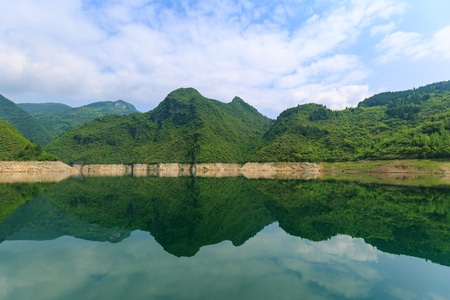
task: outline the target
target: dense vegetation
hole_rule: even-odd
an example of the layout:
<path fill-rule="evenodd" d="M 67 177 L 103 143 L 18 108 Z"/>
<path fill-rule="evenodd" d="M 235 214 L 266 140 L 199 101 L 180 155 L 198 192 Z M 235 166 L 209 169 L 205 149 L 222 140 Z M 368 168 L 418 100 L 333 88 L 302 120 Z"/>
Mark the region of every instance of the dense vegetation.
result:
<path fill-rule="evenodd" d="M 122 117 L 105 117 L 86 124 L 53 141 L 47 149 L 67 162 L 104 163 L 194 162 L 292 161 L 346 161 L 368 159 L 399 159 L 450 158 L 450 82 L 441 82 L 408 91 L 382 93 L 362 101 L 356 108 L 334 111 L 318 104 L 304 104 L 284 111 L 269 128 L 270 121 L 237 97 L 228 104 L 205 98 L 193 89 L 180 89 L 173 92 L 155 109 L 145 114 Z"/>
<path fill-rule="evenodd" d="M 125 116 L 118 116 L 112 115 L 96 119 L 68 132 L 57 138 L 48 145 L 46 149 L 66 162 L 101 163 L 142 163 L 165 162 L 245 162 L 248 158 L 260 145 L 264 133 L 272 121 L 259 113 L 255 109 L 239 98 L 234 98 L 232 102 L 226 104 L 218 101 L 205 98 L 192 88 L 177 90 L 171 93 L 153 110 L 143 114 L 133 114 Z"/>
<path fill-rule="evenodd" d="M 73 108 L 63 104 L 54 103 L 32 104 L 16 104 L 0 95 L 0 160 L 8 161 L 13 160 L 25 161 L 28 160 L 57 160 L 54 156 L 47 154 L 42 147 L 46 145 L 50 140 L 63 132 L 97 117 L 112 114 L 128 114 L 137 112 L 134 106 L 126 102 L 119 100 L 115 102 L 108 101 L 104 102 L 98 102 L 78 108 Z M 30 114 L 34 114 L 33 118 Z"/>
<path fill-rule="evenodd" d="M 369 243 L 386 252 L 416 256 L 450 266 L 450 191 L 448 186 L 426 187 L 410 187 L 352 183 L 340 181 L 258 180 L 248 180 L 241 178 L 136 178 L 130 177 L 102 178 L 69 179 L 50 187 L 43 192 L 43 196 L 59 209 L 86 222 L 100 225 L 105 228 L 122 228 L 130 230 L 138 229 L 150 232 L 167 251 L 175 255 L 191 256 L 202 246 L 230 239 L 235 245 L 240 245 L 270 223 L 277 221 L 287 233 L 314 241 L 326 240 L 337 234 L 345 234 L 363 238 Z"/>
<path fill-rule="evenodd" d="M 9 121 L 27 137 L 37 135 L 27 134 L 18 125 L 29 124 L 25 127 L 34 130 L 47 138 L 39 138 L 41 146 L 51 138 L 59 136 L 51 141 L 45 149 L 66 163 L 140 163 L 179 162 L 183 163 L 208 162 L 240 163 L 250 161 L 345 161 L 401 159 L 450 159 L 450 81 L 445 81 L 406 91 L 380 93 L 362 101 L 357 107 L 336 111 L 319 104 L 303 104 L 282 112 L 275 121 L 265 117 L 237 96 L 231 103 L 224 103 L 204 97 L 192 88 L 180 89 L 172 92 L 153 110 L 146 113 L 133 113 L 135 108 L 123 101 L 96 103 L 76 109 L 65 109 L 52 104 L 40 108 L 32 105 L 23 105 L 34 115 L 35 126 L 28 123 L 30 116 L 7 99 L 0 97 L 0 117 L 5 114 L 16 121 Z M 16 117 L 24 114 L 29 117 Z M 47 125 L 39 127 L 40 122 Z M 63 111 L 49 113 L 59 109 Z"/>
<path fill-rule="evenodd" d="M 253 156 L 253 160 L 276 161 L 338 161 L 368 159 L 443 158 L 450 158 L 450 81 L 432 84 L 418 89 L 400 92 L 378 94 L 361 102 L 356 108 L 350 108 L 340 111 L 333 111 L 321 105 L 315 104 L 305 104 L 284 111 L 277 119 L 273 127 L 266 133 L 263 147 Z"/>
<path fill-rule="evenodd" d="M 0 161 L 10 161 L 14 160 L 19 161 L 38 160 L 42 161 L 47 160 L 56 160 L 56 158 L 46 153 L 41 146 L 34 143 L 26 139 L 15 127 L 8 123 L 4 121 L 0 120 Z"/>
<path fill-rule="evenodd" d="M 36 120 L 26 112 L 10 100 L 0 95 L 0 120 L 4 120 L 10 123 L 16 128 L 28 139 L 42 146 L 46 145 L 51 139 L 50 135 L 47 130 L 47 129 L 42 126 L 40 122 Z"/>
<path fill-rule="evenodd" d="M 116 102 L 111 101 L 97 102 L 87 105 L 75 108 L 60 106 L 54 103 L 50 104 L 22 104 L 21 106 L 32 112 L 35 119 L 44 126 L 49 134 L 51 139 L 55 138 L 59 135 L 77 126 L 99 117 L 107 115 L 119 115 L 135 113 L 137 112 L 136 108 L 131 104 L 121 100 L 115 101 Z"/>

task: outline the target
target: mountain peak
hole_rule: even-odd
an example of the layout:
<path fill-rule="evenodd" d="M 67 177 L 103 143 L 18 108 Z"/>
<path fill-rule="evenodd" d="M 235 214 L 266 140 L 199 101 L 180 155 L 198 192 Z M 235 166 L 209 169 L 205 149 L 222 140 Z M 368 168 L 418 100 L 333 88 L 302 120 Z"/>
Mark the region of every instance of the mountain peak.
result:
<path fill-rule="evenodd" d="M 182 102 L 188 102 L 193 99 L 200 98 L 198 97 L 204 98 L 197 90 L 191 87 L 187 87 L 189 88 L 180 88 L 173 91 L 167 95 L 166 99 L 175 99 Z"/>
<path fill-rule="evenodd" d="M 131 104 L 123 100 L 119 100 L 121 99 L 118 100 L 114 102 L 116 108 L 117 108 L 122 111 L 133 112 L 133 111 L 137 112 L 136 108 Z"/>

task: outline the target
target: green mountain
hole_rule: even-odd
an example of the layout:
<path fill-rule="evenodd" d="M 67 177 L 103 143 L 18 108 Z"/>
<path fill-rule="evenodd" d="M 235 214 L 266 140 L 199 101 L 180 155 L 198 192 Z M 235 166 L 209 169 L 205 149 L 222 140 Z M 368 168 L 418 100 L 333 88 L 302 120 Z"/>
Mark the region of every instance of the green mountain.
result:
<path fill-rule="evenodd" d="M 63 104 L 52 103 L 36 104 L 22 104 L 21 106 L 30 112 L 38 122 L 45 127 L 49 134 L 51 139 L 53 139 L 59 135 L 77 126 L 102 116 L 109 115 L 118 115 L 129 114 L 138 112 L 135 107 L 131 104 L 121 100 L 116 101 L 111 101 L 97 102 L 87 105 L 75 108 L 72 108 Z"/>
<path fill-rule="evenodd" d="M 32 116 L 41 115 L 52 113 L 59 113 L 68 110 L 69 110 L 73 107 L 63 104 L 59 103 L 18 103 L 17 105 Z"/>
<path fill-rule="evenodd" d="M 428 85 L 417 89 L 400 92 L 381 93 L 363 101 L 355 108 L 349 108 L 339 111 L 333 111 L 320 104 L 305 104 L 284 111 L 264 137 L 264 145 L 250 159 L 261 161 L 337 161 L 366 159 L 445 158 L 450 157 L 450 81 Z"/>
<path fill-rule="evenodd" d="M 40 122 L 36 120 L 21 108 L 14 103 L 10 100 L 0 95 L 0 120 L 4 120 L 9 122 L 16 128 L 28 139 L 33 141 L 42 146 L 48 143 L 51 139 L 47 129 L 42 126 Z"/>
<path fill-rule="evenodd" d="M 21 161 L 28 160 L 53 160 L 55 158 L 45 153 L 40 145 L 38 145 L 28 140 L 13 126 L 6 121 L 0 120 L 0 161 L 6 161 L 17 160 Z"/>
<path fill-rule="evenodd" d="M 184 88 L 172 91 L 154 110 L 141 114 L 134 114 L 123 116 L 111 115 L 95 119 L 60 136 L 51 142 L 46 148 L 50 152 L 66 162 L 103 163 L 142 163 L 165 162 L 245 162 L 248 158 L 260 145 L 264 134 L 270 126 L 271 121 L 241 99 L 236 97 L 229 103 L 224 103 L 204 97 L 193 88 Z"/>

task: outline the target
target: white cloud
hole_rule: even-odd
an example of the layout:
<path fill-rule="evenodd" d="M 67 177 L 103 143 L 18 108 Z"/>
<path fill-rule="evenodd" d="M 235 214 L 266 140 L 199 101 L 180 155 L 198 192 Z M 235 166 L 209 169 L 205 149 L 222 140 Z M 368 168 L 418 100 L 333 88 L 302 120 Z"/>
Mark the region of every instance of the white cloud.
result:
<path fill-rule="evenodd" d="M 391 32 L 395 29 L 396 25 L 394 22 L 391 22 L 387 24 L 377 25 L 372 27 L 370 31 L 372 36 L 375 35 L 383 35 L 387 34 Z"/>
<path fill-rule="evenodd" d="M 0 13 L 0 77 L 8 79 L 0 81 L 0 93 L 5 93 L 14 101 L 57 99 L 68 101 L 93 101 L 122 99 L 141 104 L 144 109 L 151 109 L 172 90 L 179 87 L 193 86 L 206 96 L 227 102 L 237 95 L 273 118 L 283 110 L 301 103 L 315 100 L 333 108 L 354 106 L 366 92 L 368 84 L 364 81 L 372 74 L 358 53 L 353 50 L 367 30 L 374 38 L 395 28 L 393 17 L 405 12 L 404 2 L 381 0 L 371 2 L 344 0 L 327 4 L 298 1 L 194 1 L 172 2 L 139 0 L 104 2 L 94 5 L 86 1 L 63 1 L 50 0 L 38 3 L 30 0 L 16 0 L 3 4 Z M 421 46 L 421 35 L 396 32 L 384 38 L 377 49 L 382 52 L 382 62 L 397 59 L 406 49 L 411 57 L 418 59 L 427 54 L 428 48 Z M 447 30 L 435 35 L 436 51 L 448 54 L 446 38 Z M 398 43 L 399 38 L 408 45 Z M 336 95 L 344 90 L 344 95 Z"/>
<path fill-rule="evenodd" d="M 450 58 L 450 25 L 434 33 L 432 36 L 424 36 L 417 32 L 409 32 L 397 31 L 386 36 L 381 41 L 377 46 L 377 50 L 382 53 L 378 60 L 382 63 L 386 63 L 405 58 L 413 61 L 427 58 L 431 58 L 441 60 L 446 60 Z"/>
<path fill-rule="evenodd" d="M 436 55 L 445 59 L 450 59 L 450 26 L 448 26 L 444 28 L 435 33 L 432 43 L 433 45 L 433 50 L 435 51 Z"/>
<path fill-rule="evenodd" d="M 423 38 L 420 34 L 413 32 L 405 32 L 397 31 L 387 36 L 377 45 L 377 49 L 384 53 L 379 57 L 380 62 L 385 63 L 396 60 L 406 57 L 416 60 L 423 58 L 430 54 L 430 50 L 429 45 L 423 42 Z"/>

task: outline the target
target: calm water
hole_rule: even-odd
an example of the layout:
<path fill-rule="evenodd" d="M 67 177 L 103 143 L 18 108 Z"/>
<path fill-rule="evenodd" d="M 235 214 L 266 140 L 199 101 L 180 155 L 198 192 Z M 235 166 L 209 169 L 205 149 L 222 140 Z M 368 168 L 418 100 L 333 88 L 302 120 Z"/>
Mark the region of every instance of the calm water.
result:
<path fill-rule="evenodd" d="M 450 187 L 425 188 L 373 185 L 328 181 L 268 180 L 249 180 L 241 178 L 144 178 L 123 177 L 71 179 L 55 184 L 0 184 L 0 299 L 294 299 L 450 299 Z"/>

